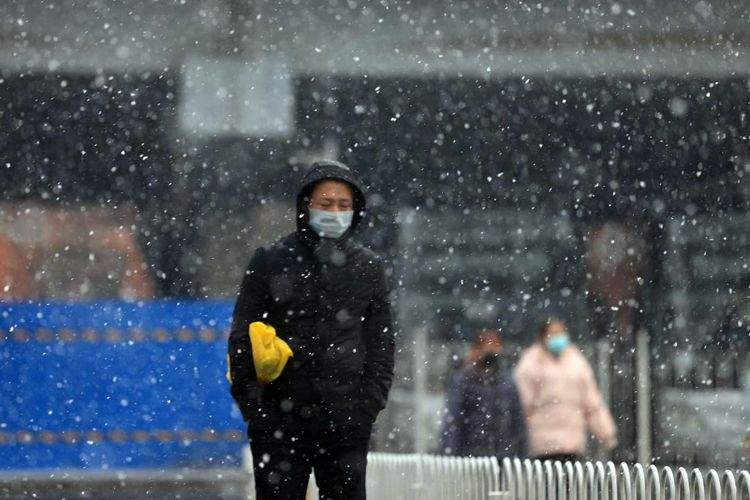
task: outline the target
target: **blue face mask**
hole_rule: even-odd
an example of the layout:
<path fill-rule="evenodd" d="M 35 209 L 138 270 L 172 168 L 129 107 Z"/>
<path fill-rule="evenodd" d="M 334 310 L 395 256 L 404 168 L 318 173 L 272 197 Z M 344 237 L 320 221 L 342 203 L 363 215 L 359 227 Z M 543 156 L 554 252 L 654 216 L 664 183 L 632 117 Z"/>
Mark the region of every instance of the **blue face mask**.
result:
<path fill-rule="evenodd" d="M 556 355 L 560 355 L 570 344 L 570 340 L 567 332 L 563 333 L 560 333 L 553 335 L 546 340 L 546 347 L 552 354 Z"/>
<path fill-rule="evenodd" d="M 321 237 L 336 239 L 340 238 L 351 226 L 353 218 L 353 211 L 331 211 L 309 208 L 309 224 L 314 231 Z"/>

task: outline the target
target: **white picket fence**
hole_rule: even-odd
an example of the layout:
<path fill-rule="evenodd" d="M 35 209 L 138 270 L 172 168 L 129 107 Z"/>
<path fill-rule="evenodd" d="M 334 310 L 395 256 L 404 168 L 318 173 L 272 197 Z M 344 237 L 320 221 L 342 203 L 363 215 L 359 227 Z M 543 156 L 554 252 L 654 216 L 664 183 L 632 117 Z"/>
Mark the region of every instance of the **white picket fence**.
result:
<path fill-rule="evenodd" d="M 617 465 L 612 462 L 542 462 L 538 460 L 505 459 L 500 462 L 494 458 L 468 458 L 415 454 L 369 453 L 368 458 L 367 483 L 368 498 L 372 500 L 474 500 L 497 499 L 528 500 L 750 500 L 750 473 L 746 471 L 726 471 L 692 469 L 622 464 Z M 313 500 L 319 497 L 312 475 L 307 498 Z M 246 457 L 245 467 L 252 471 Z"/>

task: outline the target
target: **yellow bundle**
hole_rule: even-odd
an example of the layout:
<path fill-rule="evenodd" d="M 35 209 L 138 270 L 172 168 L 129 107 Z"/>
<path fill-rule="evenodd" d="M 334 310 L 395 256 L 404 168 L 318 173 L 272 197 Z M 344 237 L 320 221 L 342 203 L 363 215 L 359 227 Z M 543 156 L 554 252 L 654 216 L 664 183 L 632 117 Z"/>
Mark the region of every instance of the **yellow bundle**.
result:
<path fill-rule="evenodd" d="M 257 380 L 264 383 L 273 381 L 279 377 L 286 365 L 289 358 L 293 356 L 293 352 L 287 343 L 276 335 L 276 331 L 273 327 L 262 322 L 252 322 L 249 327 L 249 333 L 252 349 L 252 354 L 256 372 Z"/>

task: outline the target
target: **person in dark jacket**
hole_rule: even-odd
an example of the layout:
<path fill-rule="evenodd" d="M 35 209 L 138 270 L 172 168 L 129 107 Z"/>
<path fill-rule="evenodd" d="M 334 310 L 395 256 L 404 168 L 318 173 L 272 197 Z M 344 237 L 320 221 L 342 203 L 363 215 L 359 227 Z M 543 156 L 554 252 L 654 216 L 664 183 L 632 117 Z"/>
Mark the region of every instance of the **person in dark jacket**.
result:
<path fill-rule="evenodd" d="M 524 415 L 518 391 L 511 373 L 500 364 L 502 345 L 499 331 L 493 330 L 484 330 L 477 336 L 473 346 L 463 365 L 453 377 L 448 393 L 448 407 L 442 438 L 442 453 L 463 456 L 525 457 L 527 452 L 527 434 Z"/>
<path fill-rule="evenodd" d="M 355 242 L 352 237 L 361 224 L 366 206 L 365 193 L 356 177 L 346 165 L 331 160 L 314 163 L 304 178 L 297 197 L 297 230 L 271 245 L 259 248 L 252 258 L 243 278 L 234 312 L 229 341 L 231 392 L 247 423 L 254 468 L 257 495 L 259 499 L 304 499 L 309 473 L 313 470 L 322 498 L 353 499 L 365 498 L 365 478 L 366 458 L 373 422 L 386 403 L 393 376 L 394 362 L 394 342 L 386 272 L 383 262 L 375 253 Z M 288 344 L 293 353 L 277 380 L 264 384 L 257 381 L 248 336 L 248 324 L 261 321 L 275 328 L 279 338 Z"/>

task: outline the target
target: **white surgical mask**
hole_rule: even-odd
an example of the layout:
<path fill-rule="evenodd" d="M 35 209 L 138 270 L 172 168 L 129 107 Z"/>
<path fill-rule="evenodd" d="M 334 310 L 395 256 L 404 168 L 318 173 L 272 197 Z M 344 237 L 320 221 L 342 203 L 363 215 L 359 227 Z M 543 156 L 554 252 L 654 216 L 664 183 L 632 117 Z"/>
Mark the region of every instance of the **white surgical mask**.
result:
<path fill-rule="evenodd" d="M 309 225 L 319 236 L 329 238 L 338 239 L 348 230 L 352 223 L 353 215 L 354 211 L 331 211 L 309 208 Z"/>

